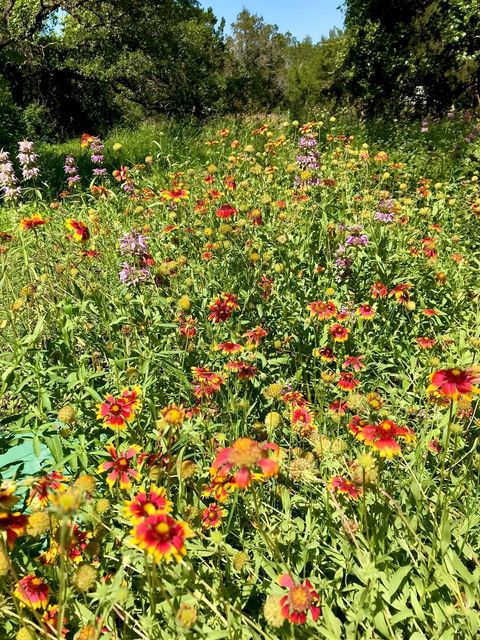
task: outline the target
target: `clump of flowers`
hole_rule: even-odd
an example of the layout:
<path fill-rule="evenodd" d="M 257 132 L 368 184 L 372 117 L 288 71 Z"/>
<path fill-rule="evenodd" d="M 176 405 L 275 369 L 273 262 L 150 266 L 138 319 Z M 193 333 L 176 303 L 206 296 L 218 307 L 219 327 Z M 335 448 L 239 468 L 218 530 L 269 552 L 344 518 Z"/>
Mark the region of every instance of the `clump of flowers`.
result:
<path fill-rule="evenodd" d="M 192 367 L 194 389 L 194 393 L 197 398 L 202 398 L 210 396 L 214 394 L 220 390 L 222 385 L 225 383 L 225 379 L 220 375 L 207 368 L 199 367 Z"/>
<path fill-rule="evenodd" d="M 33 141 L 23 140 L 18 143 L 19 152 L 17 158 L 21 167 L 23 179 L 28 180 L 38 177 L 40 173 L 39 167 L 37 166 L 38 156 L 33 149 Z"/>
<path fill-rule="evenodd" d="M 132 265 L 127 262 L 123 262 L 121 266 L 122 267 L 119 273 L 119 278 L 121 283 L 127 285 L 127 286 L 134 285 L 147 281 L 150 277 L 150 272 L 148 268 L 144 267 L 139 267 Z"/>
<path fill-rule="evenodd" d="M 186 522 L 174 519 L 170 514 L 172 503 L 166 499 L 165 490 L 153 486 L 148 493 L 144 489 L 130 501 L 126 503 L 126 514 L 131 520 L 134 526 L 131 532 L 134 545 L 147 552 L 157 563 L 163 559 L 168 560 L 173 557 L 179 562 L 186 555 L 185 540 L 193 534 Z"/>
<path fill-rule="evenodd" d="M 67 180 L 67 185 L 70 189 L 77 183 L 81 180 L 81 176 L 79 174 L 74 157 L 69 155 L 70 156 L 66 156 L 64 163 L 64 172 L 66 176 Z"/>
<path fill-rule="evenodd" d="M 91 154 L 90 158 L 91 162 L 95 165 L 92 172 L 94 176 L 98 176 L 103 177 L 107 175 L 107 169 L 103 166 L 105 159 L 103 152 L 104 152 L 104 145 L 99 137 L 95 137 L 90 143 L 90 148 Z"/>
<path fill-rule="evenodd" d="M 14 199 L 21 196 L 22 191 L 20 186 L 17 186 L 18 182 L 13 165 L 10 159 L 9 153 L 2 149 L 0 152 L 0 188 L 1 192 L 6 199 Z"/>
<path fill-rule="evenodd" d="M 321 155 L 317 148 L 318 142 L 315 134 L 307 133 L 299 138 L 298 145 L 300 151 L 296 157 L 296 161 L 300 169 L 300 174 L 295 177 L 295 185 L 303 189 L 321 185 L 321 178 L 317 173 L 321 167 Z"/>
<path fill-rule="evenodd" d="M 128 423 L 134 419 L 140 406 L 141 394 L 141 389 L 138 385 L 131 388 L 124 388 L 118 397 L 108 394 L 102 403 L 97 404 L 97 418 L 102 420 L 103 424 L 115 430 L 123 430 L 127 429 Z"/>
<path fill-rule="evenodd" d="M 234 311 L 239 310 L 238 298 L 233 294 L 223 292 L 209 304 L 210 313 L 208 318 L 215 324 L 227 321 L 233 315 Z"/>
<path fill-rule="evenodd" d="M 376 211 L 374 215 L 375 220 L 382 222 L 386 224 L 395 222 L 395 217 L 398 212 L 398 206 L 392 198 L 386 198 L 388 199 L 383 199 L 378 203 Z"/>
<path fill-rule="evenodd" d="M 122 269 L 119 274 L 120 280 L 123 284 L 131 285 L 146 281 L 150 275 L 149 267 L 156 263 L 148 251 L 148 238 L 144 234 L 134 231 L 130 231 L 122 236 L 119 241 L 120 253 L 124 255 L 130 255 L 133 259 L 133 263 L 125 262 L 122 263 Z"/>

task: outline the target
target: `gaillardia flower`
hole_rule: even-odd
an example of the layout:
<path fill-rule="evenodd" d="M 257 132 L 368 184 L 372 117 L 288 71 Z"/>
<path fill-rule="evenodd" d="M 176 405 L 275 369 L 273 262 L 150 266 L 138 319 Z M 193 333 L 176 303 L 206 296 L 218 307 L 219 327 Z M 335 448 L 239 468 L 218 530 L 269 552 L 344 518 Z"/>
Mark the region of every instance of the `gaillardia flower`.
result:
<path fill-rule="evenodd" d="M 157 513 L 147 517 L 132 529 L 133 543 L 138 547 L 153 556 L 154 560 L 158 562 L 163 559 L 169 560 L 173 556 L 179 563 L 186 554 L 186 549 L 184 543 L 186 538 L 190 537 L 192 533 L 188 525 L 184 522 L 176 520 L 166 513 Z"/>
<path fill-rule="evenodd" d="M 85 223 L 70 218 L 65 221 L 66 228 L 72 233 L 67 235 L 68 239 L 73 240 L 77 242 L 87 242 L 90 237 L 90 233 L 88 227 Z"/>
<path fill-rule="evenodd" d="M 127 423 L 134 419 L 136 411 L 140 405 L 141 389 L 137 385 L 136 387 L 123 389 L 119 397 L 108 394 L 102 403 L 97 404 L 97 418 L 103 420 L 104 424 L 115 430 L 125 430 L 127 427 Z"/>
<path fill-rule="evenodd" d="M 329 482 L 329 486 L 332 491 L 347 495 L 354 500 L 358 500 L 363 493 L 363 489 L 352 481 L 347 479 L 342 476 L 338 475 L 332 477 Z"/>
<path fill-rule="evenodd" d="M 43 580 L 34 574 L 30 574 L 21 579 L 16 586 L 14 594 L 22 603 L 31 608 L 36 609 L 41 608 L 45 609 L 47 606 L 49 598 L 49 587 Z"/>
<path fill-rule="evenodd" d="M 366 424 L 363 426 L 359 426 L 359 430 L 356 436 L 358 439 L 364 441 L 367 446 L 371 446 L 379 452 L 380 456 L 390 458 L 401 453 L 401 448 L 398 440 L 404 440 L 406 443 L 415 441 L 415 435 L 413 431 L 406 427 L 398 425 L 391 420 L 383 420 L 376 424 Z"/>
<path fill-rule="evenodd" d="M 29 229 L 34 229 L 40 226 L 45 225 L 48 221 L 48 219 L 44 218 L 39 214 L 34 214 L 28 218 L 22 218 L 19 224 L 21 230 L 23 231 Z"/>
<path fill-rule="evenodd" d="M 241 438 L 233 443 L 231 447 L 222 449 L 213 462 L 211 469 L 211 475 L 232 475 L 232 482 L 238 489 L 247 489 L 253 480 L 269 478 L 278 474 L 279 467 L 277 459 L 279 452 L 278 445 L 271 443 L 259 443 L 249 438 Z"/>
<path fill-rule="evenodd" d="M 473 394 L 479 393 L 479 389 L 475 385 L 480 384 L 480 370 L 475 366 L 474 368 L 461 369 L 457 368 L 438 370 L 431 375 L 431 383 L 426 392 L 436 392 L 442 397 L 451 400 L 457 400 L 462 397 L 469 397 Z"/>
<path fill-rule="evenodd" d="M 335 342 L 344 342 L 348 340 L 350 332 L 350 330 L 339 323 L 334 323 L 336 324 L 331 325 L 329 329 L 330 334 Z"/>
<path fill-rule="evenodd" d="M 125 516 L 131 520 L 134 525 L 140 522 L 149 516 L 159 513 L 170 513 L 173 504 L 166 497 L 166 493 L 164 488 L 158 488 L 152 485 L 149 490 L 142 489 L 130 501 L 126 501 L 124 510 Z"/>
<path fill-rule="evenodd" d="M 133 460 L 141 449 L 136 444 L 123 451 L 117 452 L 113 444 L 109 444 L 106 448 L 113 460 L 101 463 L 98 468 L 98 472 L 103 472 L 110 471 L 106 479 L 107 484 L 112 487 L 118 482 L 121 489 L 129 489 L 132 485 L 132 479 L 137 479 L 139 475 L 138 471 L 132 467 Z"/>
<path fill-rule="evenodd" d="M 288 594 L 282 597 L 280 602 L 282 609 L 282 614 L 285 619 L 294 624 L 303 624 L 306 622 L 309 611 L 313 620 L 315 623 L 320 616 L 319 595 L 313 588 L 312 584 L 307 579 L 302 583 L 296 584 L 288 574 L 284 574 L 279 577 L 279 584 L 288 589 Z"/>

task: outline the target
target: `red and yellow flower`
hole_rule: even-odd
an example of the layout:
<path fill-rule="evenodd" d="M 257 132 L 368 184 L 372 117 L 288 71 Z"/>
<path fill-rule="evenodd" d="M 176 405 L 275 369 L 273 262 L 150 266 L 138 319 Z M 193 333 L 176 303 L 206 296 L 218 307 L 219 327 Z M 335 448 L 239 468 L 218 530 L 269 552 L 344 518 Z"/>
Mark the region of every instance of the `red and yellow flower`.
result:
<path fill-rule="evenodd" d="M 237 343 L 227 341 L 219 343 L 215 346 L 215 350 L 228 354 L 239 352 L 243 350 L 243 346 Z"/>
<path fill-rule="evenodd" d="M 419 347 L 426 350 L 430 349 L 436 344 L 436 340 L 434 338 L 424 337 L 418 337 L 417 336 L 416 341 Z"/>
<path fill-rule="evenodd" d="M 163 559 L 169 560 L 173 557 L 179 563 L 186 554 L 185 539 L 191 536 L 192 532 L 186 523 L 181 521 L 176 520 L 166 513 L 157 513 L 148 516 L 134 527 L 131 532 L 134 544 L 141 549 L 152 555 L 155 561 L 159 562 Z"/>
<path fill-rule="evenodd" d="M 210 312 L 209 319 L 215 324 L 227 321 L 232 315 L 234 311 L 239 309 L 238 298 L 233 294 L 223 292 L 214 300 L 210 303 L 209 308 Z"/>
<path fill-rule="evenodd" d="M 374 308 L 367 304 L 362 304 L 357 308 L 356 313 L 360 316 L 367 320 L 369 320 L 373 319 L 376 313 L 376 311 Z"/>
<path fill-rule="evenodd" d="M 177 427 L 182 425 L 185 420 L 186 416 L 186 411 L 182 405 L 178 406 L 176 403 L 171 403 L 166 407 L 161 410 L 162 420 L 170 426 Z"/>
<path fill-rule="evenodd" d="M 0 531 L 6 531 L 7 543 L 11 549 L 14 545 L 17 537 L 24 536 L 28 522 L 28 516 L 20 513 L 0 512 Z"/>
<path fill-rule="evenodd" d="M 219 527 L 221 525 L 223 517 L 227 514 L 227 511 L 220 505 L 216 503 L 213 503 L 203 510 L 201 515 L 202 523 L 202 528 L 207 529 Z"/>
<path fill-rule="evenodd" d="M 359 380 L 354 378 L 354 375 L 350 372 L 342 372 L 338 381 L 337 386 L 341 389 L 347 391 L 352 391 L 360 384 Z"/>
<path fill-rule="evenodd" d="M 342 476 L 338 475 L 332 477 L 329 482 L 329 486 L 331 490 L 338 493 L 347 495 L 354 500 L 358 500 L 363 493 L 363 487 L 356 485 L 354 481 L 349 480 Z"/>
<path fill-rule="evenodd" d="M 31 608 L 36 609 L 41 608 L 45 609 L 48 605 L 50 589 L 43 579 L 38 577 L 34 574 L 30 574 L 21 579 L 17 584 L 15 589 L 14 594 L 23 604 Z"/>
<path fill-rule="evenodd" d="M 67 236 L 68 239 L 78 242 L 87 242 L 90 237 L 90 233 L 87 225 L 83 222 L 69 218 L 65 220 L 65 227 L 71 232 Z"/>
<path fill-rule="evenodd" d="M 391 420 L 383 420 L 375 424 L 366 424 L 362 426 L 358 425 L 357 439 L 365 442 L 366 445 L 371 447 L 379 452 L 380 456 L 390 458 L 401 453 L 401 447 L 398 440 L 401 440 L 410 443 L 415 441 L 415 435 L 412 430 L 404 426 L 400 426 Z"/>
<path fill-rule="evenodd" d="M 426 392 L 433 392 L 439 394 L 439 396 L 450 400 L 457 400 L 462 397 L 468 398 L 473 394 L 478 394 L 480 391 L 476 385 L 480 384 L 480 369 L 476 367 L 464 369 L 456 368 L 438 370 L 431 375 L 431 383 Z"/>
<path fill-rule="evenodd" d="M 132 485 L 132 479 L 137 480 L 140 474 L 132 465 L 140 450 L 140 446 L 134 445 L 123 451 L 117 452 L 113 444 L 110 443 L 106 448 L 112 459 L 112 460 L 101 463 L 98 468 L 99 473 L 110 471 L 106 479 L 107 484 L 112 487 L 118 482 L 121 489 L 129 489 Z"/>
<path fill-rule="evenodd" d="M 233 484 L 240 489 L 247 489 L 253 480 L 262 480 L 278 475 L 279 466 L 278 462 L 279 448 L 277 444 L 265 442 L 260 443 L 248 438 L 240 438 L 229 447 L 222 449 L 215 459 L 210 470 L 214 478 L 218 473 L 222 476 L 231 475 Z"/>
<path fill-rule="evenodd" d="M 126 501 L 124 510 L 125 516 L 131 520 L 133 524 L 137 524 L 149 516 L 160 513 L 170 513 L 172 506 L 172 502 L 167 499 L 165 488 L 158 488 L 152 485 L 149 490 L 142 489 L 130 501 Z"/>
<path fill-rule="evenodd" d="M 237 214 L 237 210 L 230 204 L 226 203 L 221 205 L 221 207 L 217 209 L 216 214 L 217 217 L 223 219 L 227 219 L 233 217 Z"/>
<path fill-rule="evenodd" d="M 66 479 L 63 474 L 57 471 L 53 471 L 41 477 L 35 479 L 31 487 L 31 488 L 28 500 L 28 505 L 35 501 L 35 502 L 39 502 L 42 506 L 46 506 L 50 499 L 51 494 L 62 490 L 66 487 L 65 483 Z"/>
<path fill-rule="evenodd" d="M 125 430 L 130 422 L 135 418 L 136 412 L 140 405 L 141 393 L 141 389 L 138 385 L 131 388 L 126 388 L 122 390 L 120 396 L 116 397 L 109 393 L 102 403 L 97 404 L 97 419 L 102 419 L 104 424 L 115 430 Z"/>
<path fill-rule="evenodd" d="M 334 323 L 336 324 L 331 325 L 329 329 L 330 334 L 335 342 L 344 342 L 348 340 L 350 332 L 350 330 L 344 326 L 338 323 Z"/>
<path fill-rule="evenodd" d="M 302 405 L 298 406 L 293 406 L 290 413 L 290 422 L 293 430 L 305 437 L 314 432 L 317 428 L 314 422 L 314 418 L 311 409 L 306 405 Z"/>
<path fill-rule="evenodd" d="M 187 200 L 191 192 L 182 188 L 178 188 L 176 189 L 166 190 L 162 190 L 161 193 L 162 198 L 167 201 L 171 201 L 175 203 L 181 202 L 183 200 Z"/>
<path fill-rule="evenodd" d="M 295 583 L 289 574 L 284 574 L 279 577 L 279 584 L 288 589 L 288 594 L 282 597 L 280 604 L 283 617 L 293 624 L 304 624 L 307 619 L 307 615 L 309 612 L 314 622 L 316 622 L 320 616 L 319 595 L 313 588 L 312 584 L 307 579 L 302 583 Z"/>
<path fill-rule="evenodd" d="M 268 335 L 268 331 L 259 326 L 258 325 L 255 329 L 249 330 L 242 335 L 247 338 L 247 345 L 257 347 L 260 343 L 262 339 Z"/>
<path fill-rule="evenodd" d="M 97 137 L 89 134 L 84 133 L 81 137 L 81 146 L 84 147 L 88 147 L 93 142 L 97 139 Z"/>
<path fill-rule="evenodd" d="M 192 367 L 194 389 L 194 393 L 197 398 L 201 398 L 212 395 L 220 390 L 222 385 L 225 383 L 225 379 L 220 375 L 214 372 L 210 371 L 210 369 L 201 367 Z"/>
<path fill-rule="evenodd" d="M 316 317 L 321 320 L 328 320 L 336 317 L 338 311 L 335 302 L 330 300 L 326 302 L 320 301 L 315 301 L 307 305 L 311 317 Z"/>
<path fill-rule="evenodd" d="M 48 218 L 44 218 L 39 214 L 34 214 L 28 218 L 22 218 L 20 221 L 19 226 L 21 230 L 34 229 L 40 226 L 44 225 L 48 222 Z"/>

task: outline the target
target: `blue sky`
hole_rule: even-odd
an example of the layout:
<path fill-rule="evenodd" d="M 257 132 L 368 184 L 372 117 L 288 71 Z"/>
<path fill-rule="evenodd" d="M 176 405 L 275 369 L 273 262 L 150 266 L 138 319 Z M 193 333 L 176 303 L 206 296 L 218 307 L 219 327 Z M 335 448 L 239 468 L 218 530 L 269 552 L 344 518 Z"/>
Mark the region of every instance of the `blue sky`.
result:
<path fill-rule="evenodd" d="M 301 39 L 308 35 L 315 41 L 319 40 L 321 36 L 328 35 L 329 30 L 335 27 L 343 27 L 343 13 L 337 8 L 343 0 L 200 0 L 204 7 L 211 7 L 218 18 L 224 17 L 226 21 L 226 30 L 228 34 L 229 25 L 233 22 L 240 11 L 245 8 L 251 12 L 262 16 L 266 22 L 276 24 L 282 32 L 290 31 L 296 38 Z"/>

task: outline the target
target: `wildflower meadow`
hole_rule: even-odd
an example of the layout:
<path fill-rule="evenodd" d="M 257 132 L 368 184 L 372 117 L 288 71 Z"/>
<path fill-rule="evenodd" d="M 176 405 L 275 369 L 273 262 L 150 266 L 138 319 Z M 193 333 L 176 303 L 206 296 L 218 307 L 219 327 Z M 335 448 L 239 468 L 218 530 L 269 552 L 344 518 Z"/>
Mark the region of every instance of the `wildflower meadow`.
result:
<path fill-rule="evenodd" d="M 383 136 L 328 113 L 304 123 L 276 116 L 221 118 L 202 125 L 146 125 L 135 132 L 118 130 L 103 140 L 94 130 L 59 146 L 22 139 L 16 151 L 0 152 L 0 640 L 326 639 L 461 640 L 480 637 L 480 413 L 478 407 L 480 384 L 480 125 L 473 115 L 453 113 L 443 120 L 396 127 Z"/>

